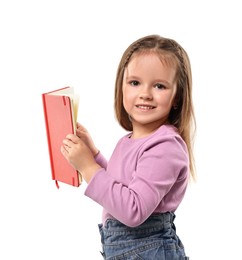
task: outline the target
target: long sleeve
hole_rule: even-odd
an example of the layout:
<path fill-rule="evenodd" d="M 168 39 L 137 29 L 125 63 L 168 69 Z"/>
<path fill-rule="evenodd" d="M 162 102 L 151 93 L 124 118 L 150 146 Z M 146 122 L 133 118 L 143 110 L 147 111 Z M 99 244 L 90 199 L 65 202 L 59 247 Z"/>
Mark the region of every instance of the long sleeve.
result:
<path fill-rule="evenodd" d="M 101 167 L 106 169 L 107 167 L 107 161 L 103 155 L 102 155 L 100 151 L 99 151 L 97 155 L 95 156 L 95 160 Z"/>
<path fill-rule="evenodd" d="M 85 195 L 102 205 L 106 212 L 123 223 L 129 226 L 136 226 L 142 223 L 154 212 L 174 211 L 180 203 L 186 189 L 187 183 L 188 162 L 186 148 L 180 137 L 172 135 L 164 135 L 154 136 L 148 139 L 137 140 L 135 141 L 125 138 L 118 144 L 106 168 L 100 169 L 92 179 L 85 192 Z"/>

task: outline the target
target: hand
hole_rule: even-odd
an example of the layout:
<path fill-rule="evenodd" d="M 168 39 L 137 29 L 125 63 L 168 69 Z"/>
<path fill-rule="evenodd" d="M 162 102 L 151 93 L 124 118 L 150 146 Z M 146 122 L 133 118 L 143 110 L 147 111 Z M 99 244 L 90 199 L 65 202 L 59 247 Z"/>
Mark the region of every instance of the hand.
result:
<path fill-rule="evenodd" d="M 61 148 L 61 151 L 64 156 L 67 160 L 75 169 L 79 171 L 82 176 L 86 181 L 87 182 L 89 182 L 94 174 L 95 174 L 97 170 L 101 168 L 96 162 L 91 151 L 84 141 L 83 141 L 77 136 L 69 133 L 63 141 L 63 144 Z"/>
<path fill-rule="evenodd" d="M 97 154 L 99 151 L 95 146 L 93 141 L 89 133 L 86 128 L 79 123 L 77 123 L 77 127 L 76 134 L 89 148 L 91 151 L 93 155 L 93 156 L 97 155 Z"/>

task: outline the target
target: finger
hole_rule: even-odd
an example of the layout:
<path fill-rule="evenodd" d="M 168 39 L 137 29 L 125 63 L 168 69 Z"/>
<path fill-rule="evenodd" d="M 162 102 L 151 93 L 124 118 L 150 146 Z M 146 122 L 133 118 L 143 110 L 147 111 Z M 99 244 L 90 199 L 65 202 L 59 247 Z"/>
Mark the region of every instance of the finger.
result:
<path fill-rule="evenodd" d="M 70 147 L 71 147 L 71 146 L 73 142 L 69 139 L 68 140 L 67 138 L 63 140 L 63 143 L 65 148 Z"/>
<path fill-rule="evenodd" d="M 67 147 L 63 145 L 62 147 L 61 145 L 61 150 L 62 154 L 66 157 L 69 153 Z"/>
<path fill-rule="evenodd" d="M 82 130 L 78 129 L 76 131 L 76 135 L 80 138 L 81 138 L 86 135 L 86 132 Z"/>
<path fill-rule="evenodd" d="M 82 126 L 78 121 L 76 124 L 77 129 L 78 128 Z"/>
<path fill-rule="evenodd" d="M 77 123 L 77 130 L 87 132 L 87 130 L 84 126 L 79 123 Z"/>
<path fill-rule="evenodd" d="M 79 136 L 78 138 L 77 136 L 72 134 L 68 134 L 66 137 L 67 140 L 68 138 L 68 140 L 73 142 L 74 143 L 78 143 L 80 139 L 79 140 Z"/>

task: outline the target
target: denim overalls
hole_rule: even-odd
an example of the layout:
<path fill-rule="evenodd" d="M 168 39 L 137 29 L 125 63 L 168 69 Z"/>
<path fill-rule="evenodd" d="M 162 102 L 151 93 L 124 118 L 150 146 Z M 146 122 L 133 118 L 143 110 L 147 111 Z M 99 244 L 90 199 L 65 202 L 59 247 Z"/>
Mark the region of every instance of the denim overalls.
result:
<path fill-rule="evenodd" d="M 105 260 L 188 260 L 189 258 L 185 256 L 184 248 L 182 243 L 176 234 L 176 230 L 173 221 L 175 217 L 174 213 L 166 212 L 168 213 L 155 214 L 148 218 L 144 223 L 137 227 L 131 228 L 114 219 L 108 219 L 104 225 L 99 224 L 99 228 L 103 250 L 102 254 Z"/>

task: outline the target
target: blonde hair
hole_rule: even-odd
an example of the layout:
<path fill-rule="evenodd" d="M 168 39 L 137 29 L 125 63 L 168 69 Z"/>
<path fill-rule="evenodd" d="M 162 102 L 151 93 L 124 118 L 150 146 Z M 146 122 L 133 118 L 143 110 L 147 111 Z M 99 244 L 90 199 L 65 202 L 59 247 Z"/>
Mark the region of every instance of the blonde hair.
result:
<path fill-rule="evenodd" d="M 175 41 L 171 39 L 162 37 L 158 35 L 150 35 L 141 38 L 132 43 L 124 52 L 119 64 L 117 71 L 115 86 L 115 100 L 114 105 L 116 117 L 120 125 L 125 129 L 129 131 L 133 130 L 132 124 L 126 111 L 123 105 L 123 95 L 122 88 L 124 71 L 134 54 L 150 51 L 157 53 L 161 58 L 163 62 L 168 62 L 175 65 L 177 70 L 176 72 L 177 92 L 175 98 L 175 102 L 176 106 L 171 109 L 169 116 L 169 122 L 177 128 L 179 133 L 187 145 L 190 162 L 190 172 L 193 179 L 195 180 L 195 164 L 193 150 L 193 142 L 196 126 L 195 118 L 192 99 L 192 77 L 190 61 L 186 51 Z"/>

